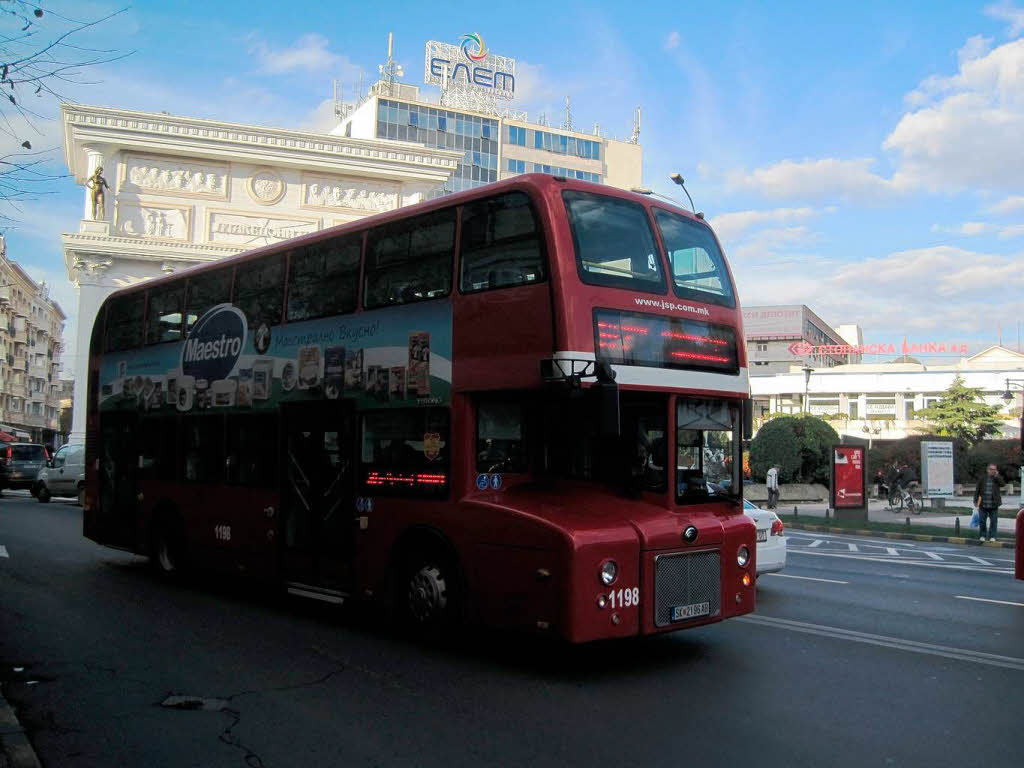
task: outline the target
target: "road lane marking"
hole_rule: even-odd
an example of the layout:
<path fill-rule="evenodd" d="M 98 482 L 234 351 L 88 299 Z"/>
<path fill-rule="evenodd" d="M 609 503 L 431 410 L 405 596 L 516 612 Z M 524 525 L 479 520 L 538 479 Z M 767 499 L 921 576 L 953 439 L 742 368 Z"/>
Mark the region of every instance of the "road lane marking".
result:
<path fill-rule="evenodd" d="M 849 549 L 850 552 L 859 552 L 859 548 L 858 548 L 857 544 L 852 543 L 848 543 L 847 545 Z"/>
<path fill-rule="evenodd" d="M 826 540 L 840 542 L 844 542 L 848 539 L 853 538 L 861 544 L 872 544 L 880 546 L 884 546 L 891 545 L 892 540 L 883 541 L 856 535 L 828 534 Z M 817 532 L 804 532 L 797 529 L 790 529 L 786 531 L 788 536 L 800 537 L 813 539 L 819 538 L 821 534 Z M 919 546 L 916 543 L 901 541 L 899 546 L 904 547 L 913 548 Z"/>
<path fill-rule="evenodd" d="M 1024 607 L 1024 603 L 1015 602 L 990 599 L 958 595 L 954 597 L 960 599 L 992 603 L 1014 606 Z"/>
<path fill-rule="evenodd" d="M 888 554 L 891 556 L 896 557 L 900 557 L 899 553 L 897 549 L 892 547 L 887 547 L 886 549 Z"/>
<path fill-rule="evenodd" d="M 921 550 L 923 553 L 934 560 L 943 561 L 943 558 L 939 555 L 931 551 L 925 550 Z"/>
<path fill-rule="evenodd" d="M 823 542 L 823 540 L 817 539 L 807 546 L 810 548 L 814 548 L 820 546 Z"/>
<path fill-rule="evenodd" d="M 734 620 L 814 635 L 827 637 L 911 652 L 941 657 L 971 663 L 1024 671 L 1024 658 L 1010 657 L 970 650 L 924 643 L 892 637 L 866 633 L 834 627 L 790 620 L 756 614 L 738 617 Z"/>
<path fill-rule="evenodd" d="M 9 558 L 8 552 L 5 546 L 4 545 L 0 545 L 0 557 L 7 558 Z"/>
<path fill-rule="evenodd" d="M 988 561 L 979 557 L 971 555 L 967 555 L 966 557 L 974 561 L 982 564 L 987 566 L 991 566 L 993 564 Z"/>
<path fill-rule="evenodd" d="M 849 582 L 845 581 L 821 578 L 808 577 L 789 574 L 773 573 L 762 574 L 768 576 L 806 580 L 821 582 L 840 584 L 848 584 Z"/>
<path fill-rule="evenodd" d="M 946 562 L 940 563 L 919 560 L 903 559 L 895 561 L 887 557 L 877 556 L 871 556 L 863 554 L 857 555 L 846 553 L 822 552 L 811 552 L 798 548 L 790 549 L 789 554 L 798 554 L 812 556 L 832 557 L 855 560 L 865 562 L 874 562 L 913 566 L 923 566 L 943 569 L 960 570 L 977 573 L 1012 574 L 1014 569 L 985 568 L 978 565 L 958 564 Z"/>

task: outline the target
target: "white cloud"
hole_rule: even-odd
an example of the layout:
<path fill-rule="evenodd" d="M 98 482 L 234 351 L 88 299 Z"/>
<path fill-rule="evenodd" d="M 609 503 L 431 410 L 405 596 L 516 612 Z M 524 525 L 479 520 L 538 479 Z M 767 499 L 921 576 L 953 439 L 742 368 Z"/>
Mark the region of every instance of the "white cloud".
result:
<path fill-rule="evenodd" d="M 800 161 L 786 160 L 750 172 L 742 171 L 726 172 L 726 186 L 733 191 L 756 192 L 768 198 L 813 201 L 840 199 L 854 199 L 869 200 L 891 194 L 894 188 L 892 182 L 870 171 L 875 161 L 871 158 L 850 159 L 825 158 L 817 160 L 808 159 Z"/>
<path fill-rule="evenodd" d="M 718 215 L 712 218 L 709 222 L 722 242 L 734 240 L 752 228 L 769 224 L 784 224 L 799 221 L 803 221 L 818 215 L 820 211 L 810 207 L 791 207 L 766 210 L 752 210 L 731 212 Z"/>
<path fill-rule="evenodd" d="M 969 236 L 977 236 L 994 230 L 996 228 L 989 223 L 972 221 L 973 222 L 965 222 L 959 225 L 953 226 L 933 225 L 931 229 L 933 232 Z"/>
<path fill-rule="evenodd" d="M 1024 212 L 1024 195 L 1019 195 L 1015 196 L 1010 196 L 989 208 L 988 212 L 993 214 L 1002 215 L 1012 214 L 1018 212 Z"/>
<path fill-rule="evenodd" d="M 941 333 L 947 342 L 961 341 L 980 333 L 994 331 L 995 317 L 1019 317 L 1024 310 L 1024 271 L 1019 270 L 1020 255 L 994 255 L 948 246 L 938 246 L 894 253 L 837 268 L 833 263 L 806 262 L 769 264 L 738 273 L 741 299 L 744 303 L 808 303 L 830 323 L 853 322 L 862 326 L 868 336 L 894 333 Z M 827 297 L 827 302 L 816 303 L 816 297 Z M 893 301 L 894 290 L 898 291 L 899 301 Z"/>
<path fill-rule="evenodd" d="M 1002 239 L 1007 239 L 1024 236 L 1024 224 L 1018 224 L 1004 227 L 999 230 L 999 237 Z"/>
<path fill-rule="evenodd" d="M 1002 0 L 1001 2 L 989 5 L 985 9 L 985 14 L 990 17 L 1008 23 L 1007 35 L 1012 37 L 1017 35 L 1024 30 L 1024 10 L 1015 6 L 1007 0 Z"/>
<path fill-rule="evenodd" d="M 310 33 L 299 38 L 293 46 L 274 50 L 260 38 L 252 37 L 248 51 L 258 58 L 258 71 L 265 74 L 277 75 L 295 72 L 317 73 L 344 68 L 351 69 L 351 65 L 346 57 L 334 53 L 328 50 L 329 40 L 318 33 Z"/>
<path fill-rule="evenodd" d="M 883 144 L 884 148 L 896 153 L 898 169 L 893 179 L 898 187 L 922 187 L 926 189 L 995 189 L 1018 188 L 1024 171 L 1024 154 L 1020 150 L 1020 138 L 1024 133 L 1024 38 L 999 46 L 988 53 L 979 48 L 962 61 L 959 72 L 953 76 L 928 78 L 911 94 L 910 101 L 921 108 L 905 113 Z"/>
<path fill-rule="evenodd" d="M 667 50 L 672 50 L 678 48 L 681 39 L 679 31 L 673 30 L 668 35 L 663 46 Z"/>

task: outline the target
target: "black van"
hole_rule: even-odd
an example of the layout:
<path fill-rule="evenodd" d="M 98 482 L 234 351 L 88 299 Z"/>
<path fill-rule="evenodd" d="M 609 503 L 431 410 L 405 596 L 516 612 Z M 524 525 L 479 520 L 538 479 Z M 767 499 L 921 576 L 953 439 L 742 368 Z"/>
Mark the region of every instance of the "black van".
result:
<path fill-rule="evenodd" d="M 8 489 L 27 489 L 34 492 L 39 471 L 46 466 L 49 457 L 45 446 L 38 444 L 14 442 L 0 445 L 0 491 Z"/>

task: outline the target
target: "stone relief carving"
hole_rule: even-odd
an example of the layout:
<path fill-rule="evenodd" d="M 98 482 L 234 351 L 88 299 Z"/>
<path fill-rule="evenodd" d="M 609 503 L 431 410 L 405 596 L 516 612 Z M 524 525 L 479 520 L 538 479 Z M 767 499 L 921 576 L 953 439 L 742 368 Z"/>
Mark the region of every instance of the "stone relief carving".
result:
<path fill-rule="evenodd" d="M 277 202 L 284 195 L 285 185 L 282 179 L 275 171 L 268 169 L 264 169 L 254 172 L 248 183 L 249 193 L 253 200 L 261 204 L 269 205 Z"/>
<path fill-rule="evenodd" d="M 307 176 L 304 180 L 302 203 L 304 207 L 327 208 L 343 208 L 355 210 L 374 211 L 392 210 L 398 206 L 398 185 L 377 184 L 350 179 L 341 179 L 326 177 Z"/>
<path fill-rule="evenodd" d="M 125 180 L 134 187 L 135 191 L 154 192 L 163 194 L 194 195 L 223 198 L 227 198 L 228 180 L 227 166 L 193 163 L 170 159 L 130 156 L 126 159 L 126 169 Z"/>
<path fill-rule="evenodd" d="M 118 207 L 117 233 L 125 236 L 185 240 L 189 238 L 190 209 L 141 204 L 135 205 L 126 205 L 122 203 Z"/>
<path fill-rule="evenodd" d="M 269 217 L 258 214 L 250 214 L 219 211 L 210 211 L 207 215 L 207 224 L 206 233 L 207 241 L 211 243 L 245 247 L 273 243 L 320 230 L 320 220 L 294 217 Z"/>

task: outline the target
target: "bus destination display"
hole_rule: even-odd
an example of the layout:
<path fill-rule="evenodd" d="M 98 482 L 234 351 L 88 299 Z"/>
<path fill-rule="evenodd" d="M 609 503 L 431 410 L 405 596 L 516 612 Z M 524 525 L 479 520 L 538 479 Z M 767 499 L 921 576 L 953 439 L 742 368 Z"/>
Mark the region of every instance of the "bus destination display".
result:
<path fill-rule="evenodd" d="M 595 351 L 597 359 L 614 364 L 665 368 L 704 369 L 732 373 L 738 373 L 738 357 L 734 329 L 701 321 L 603 309 L 594 311 L 595 333 Z"/>

